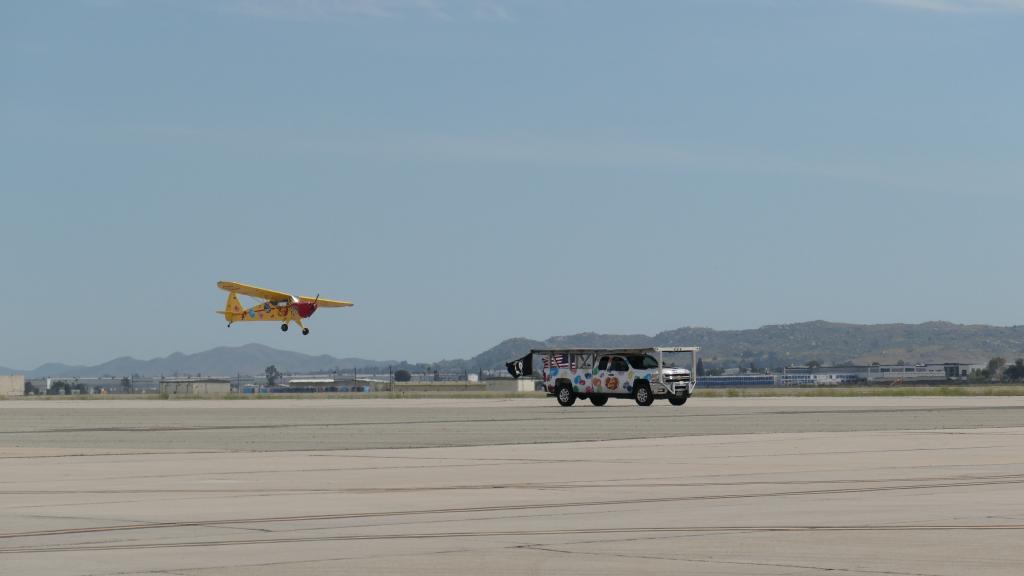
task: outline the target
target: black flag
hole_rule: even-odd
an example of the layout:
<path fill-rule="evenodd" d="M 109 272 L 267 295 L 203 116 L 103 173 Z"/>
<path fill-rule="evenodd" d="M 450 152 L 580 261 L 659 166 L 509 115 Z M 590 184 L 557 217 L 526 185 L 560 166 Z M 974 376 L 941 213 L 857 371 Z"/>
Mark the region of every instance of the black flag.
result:
<path fill-rule="evenodd" d="M 532 352 L 519 359 L 506 363 L 506 367 L 509 373 L 515 378 L 519 378 L 523 376 L 528 376 L 532 375 Z"/>

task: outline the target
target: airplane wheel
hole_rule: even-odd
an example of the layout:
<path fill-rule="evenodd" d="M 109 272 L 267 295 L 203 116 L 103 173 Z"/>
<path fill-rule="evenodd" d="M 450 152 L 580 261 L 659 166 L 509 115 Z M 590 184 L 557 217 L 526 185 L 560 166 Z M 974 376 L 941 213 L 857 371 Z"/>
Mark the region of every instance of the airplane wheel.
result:
<path fill-rule="evenodd" d="M 309 329 L 307 328 L 303 328 L 302 333 L 304 335 L 308 335 L 309 333 Z"/>
<path fill-rule="evenodd" d="M 288 330 L 288 326 L 286 323 L 281 325 L 281 329 L 282 331 L 286 331 Z"/>

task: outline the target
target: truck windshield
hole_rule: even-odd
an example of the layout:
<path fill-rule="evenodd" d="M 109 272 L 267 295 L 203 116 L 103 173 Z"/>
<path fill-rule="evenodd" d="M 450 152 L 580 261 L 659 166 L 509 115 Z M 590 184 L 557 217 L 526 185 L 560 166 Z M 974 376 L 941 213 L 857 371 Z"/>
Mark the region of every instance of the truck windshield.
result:
<path fill-rule="evenodd" d="M 648 355 L 632 355 L 627 358 L 629 363 L 634 369 L 641 370 L 654 369 L 658 368 L 658 363 L 656 359 Z"/>

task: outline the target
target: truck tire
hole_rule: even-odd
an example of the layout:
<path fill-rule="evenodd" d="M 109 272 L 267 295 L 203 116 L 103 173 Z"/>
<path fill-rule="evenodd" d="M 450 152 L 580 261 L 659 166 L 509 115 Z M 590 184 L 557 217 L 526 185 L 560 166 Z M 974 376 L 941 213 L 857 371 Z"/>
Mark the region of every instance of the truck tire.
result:
<path fill-rule="evenodd" d="M 648 383 L 644 382 L 638 382 L 634 387 L 634 394 L 636 403 L 641 406 L 650 406 L 654 400 L 654 396 Z"/>
<path fill-rule="evenodd" d="M 563 383 L 556 386 L 555 392 L 556 398 L 559 404 L 564 407 L 572 406 L 576 400 L 576 395 L 572 388 L 569 384 Z"/>
<path fill-rule="evenodd" d="M 669 402 L 674 406 L 680 406 L 686 403 L 688 399 L 689 395 L 685 395 L 680 397 L 669 397 Z"/>
<path fill-rule="evenodd" d="M 604 406 L 608 401 L 608 396 L 590 396 L 590 402 L 595 406 Z"/>

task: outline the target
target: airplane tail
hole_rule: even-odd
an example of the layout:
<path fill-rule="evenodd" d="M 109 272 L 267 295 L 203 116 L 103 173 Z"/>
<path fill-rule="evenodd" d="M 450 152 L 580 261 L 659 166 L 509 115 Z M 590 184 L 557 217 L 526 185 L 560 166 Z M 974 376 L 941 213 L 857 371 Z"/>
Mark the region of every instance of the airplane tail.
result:
<path fill-rule="evenodd" d="M 245 309 L 237 297 L 236 292 L 229 292 L 224 310 L 221 312 L 226 320 L 230 322 L 236 321 L 242 319 L 244 315 L 243 313 Z"/>

